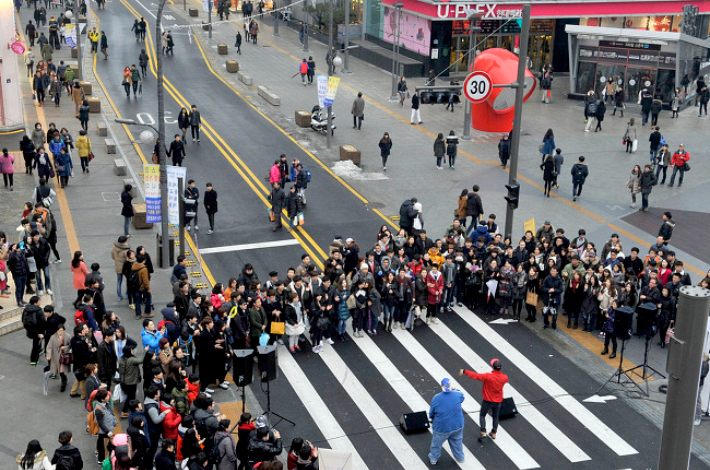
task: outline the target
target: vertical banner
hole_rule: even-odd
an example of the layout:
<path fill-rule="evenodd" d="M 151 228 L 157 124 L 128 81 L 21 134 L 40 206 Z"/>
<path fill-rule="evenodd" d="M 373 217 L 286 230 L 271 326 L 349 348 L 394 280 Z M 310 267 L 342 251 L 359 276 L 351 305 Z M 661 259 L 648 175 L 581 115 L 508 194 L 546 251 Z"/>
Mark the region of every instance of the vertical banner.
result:
<path fill-rule="evenodd" d="M 211 10 L 211 1 L 209 0 L 202 0 L 203 11 L 208 14 Z"/>
<path fill-rule="evenodd" d="M 524 232 L 531 231 L 534 235 L 536 231 L 535 226 L 535 222 L 534 218 L 533 218 L 524 222 Z"/>
<path fill-rule="evenodd" d="M 146 206 L 146 221 L 149 223 L 158 223 L 162 222 L 161 213 L 160 174 L 160 165 L 150 164 L 144 164 L 144 182 Z"/>
<path fill-rule="evenodd" d="M 76 46 L 76 33 L 77 29 L 75 24 L 70 23 L 65 25 L 65 43 L 73 50 Z"/>
<path fill-rule="evenodd" d="M 320 107 L 326 107 L 324 102 L 328 84 L 328 76 L 319 74 L 317 76 L 317 84 L 318 102 Z"/>
<path fill-rule="evenodd" d="M 328 77 L 327 87 L 324 100 L 325 107 L 332 107 L 337 91 L 340 80 L 340 77 L 333 77 Z"/>
<path fill-rule="evenodd" d="M 186 167 L 167 166 L 167 186 L 168 208 L 168 223 L 175 226 L 179 225 L 179 199 L 180 195 L 178 193 L 178 178 L 186 178 Z"/>

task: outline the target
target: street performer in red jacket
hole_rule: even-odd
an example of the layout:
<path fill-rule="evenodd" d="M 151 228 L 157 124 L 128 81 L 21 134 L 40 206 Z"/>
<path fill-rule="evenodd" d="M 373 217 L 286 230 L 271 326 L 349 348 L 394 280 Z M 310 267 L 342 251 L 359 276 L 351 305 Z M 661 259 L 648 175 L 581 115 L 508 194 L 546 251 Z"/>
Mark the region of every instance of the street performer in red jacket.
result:
<path fill-rule="evenodd" d="M 503 387 L 509 381 L 508 376 L 501 372 L 502 366 L 498 358 L 493 358 L 490 363 L 493 370 L 488 373 L 479 373 L 464 369 L 460 369 L 459 376 L 465 375 L 469 377 L 483 382 L 483 387 L 482 392 L 483 400 L 480 411 L 480 437 L 483 438 L 487 437 L 486 430 L 486 414 L 492 409 L 493 423 L 490 434 L 491 439 L 496 439 L 499 417 L 499 413 L 503 397 Z"/>

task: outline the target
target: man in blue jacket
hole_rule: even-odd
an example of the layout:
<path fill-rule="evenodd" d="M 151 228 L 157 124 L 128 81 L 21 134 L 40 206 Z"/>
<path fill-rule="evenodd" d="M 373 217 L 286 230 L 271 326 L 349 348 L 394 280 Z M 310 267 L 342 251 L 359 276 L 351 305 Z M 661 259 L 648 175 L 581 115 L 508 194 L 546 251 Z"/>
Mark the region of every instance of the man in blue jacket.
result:
<path fill-rule="evenodd" d="M 432 422 L 432 442 L 428 456 L 431 464 L 436 465 L 439 459 L 443 443 L 448 440 L 453 455 L 457 462 L 464 463 L 464 456 L 462 442 L 463 437 L 464 419 L 462 404 L 464 397 L 462 392 L 451 387 L 450 378 L 444 378 L 441 382 L 442 391 L 433 398 L 430 407 L 429 417 Z"/>
<path fill-rule="evenodd" d="M 144 319 L 143 324 L 143 329 L 141 333 L 143 345 L 145 350 L 155 352 L 153 353 L 158 354 L 160 349 L 159 344 L 160 340 L 164 337 L 164 331 L 157 331 L 156 327 L 153 321 L 149 319 Z"/>

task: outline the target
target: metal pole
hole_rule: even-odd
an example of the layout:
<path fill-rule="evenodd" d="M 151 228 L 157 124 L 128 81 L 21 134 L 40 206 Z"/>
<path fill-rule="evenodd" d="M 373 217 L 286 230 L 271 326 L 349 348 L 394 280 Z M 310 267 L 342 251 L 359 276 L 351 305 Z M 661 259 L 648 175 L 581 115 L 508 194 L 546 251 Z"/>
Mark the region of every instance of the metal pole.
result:
<path fill-rule="evenodd" d="M 398 40 L 396 31 L 392 31 L 392 84 L 391 95 L 390 100 L 397 100 L 397 88 L 398 84 L 397 69 L 397 65 L 396 48 Z M 395 13 L 401 8 L 402 3 L 396 3 L 391 6 L 395 7 Z"/>
<path fill-rule="evenodd" d="M 212 13 L 212 9 L 213 5 L 212 2 L 214 0 L 209 0 L 208 19 L 208 38 L 212 40 L 212 18 L 211 20 Z"/>
<path fill-rule="evenodd" d="M 183 5 L 185 11 L 186 9 L 186 0 L 183 0 Z"/>
<path fill-rule="evenodd" d="M 332 74 L 334 65 L 333 62 L 336 57 L 332 54 L 333 50 L 333 38 L 332 34 L 333 30 L 333 2 L 334 1 L 330 0 L 329 17 L 329 42 L 328 40 L 329 53 L 327 53 L 331 55 L 331 64 L 328 64 L 328 76 L 330 77 Z M 332 144 L 332 106 L 328 106 L 327 109 L 327 148 L 331 150 Z"/>
<path fill-rule="evenodd" d="M 399 77 L 404 74 L 402 72 L 400 51 L 401 25 L 402 8 L 403 4 L 398 4 L 396 9 L 397 15 L 397 21 L 396 44 L 396 52 L 395 56 L 396 64 L 396 77 L 398 83 L 399 81 Z"/>
<path fill-rule="evenodd" d="M 349 37 L 350 15 L 350 11 L 351 5 L 350 0 L 345 0 L 344 40 L 344 52 L 343 67 L 341 72 L 346 73 L 350 73 L 348 68 L 349 50 Z"/>
<path fill-rule="evenodd" d="M 167 167 L 167 156 L 165 150 L 165 107 L 164 86 L 162 40 L 162 15 L 166 0 L 160 0 L 156 17 L 154 52 L 157 64 L 157 89 L 158 111 L 158 133 L 159 143 L 157 151 L 160 167 L 161 214 L 162 254 L 163 265 L 160 267 L 167 268 L 170 266 L 170 260 L 169 245 L 170 235 L 168 221 Z"/>
<path fill-rule="evenodd" d="M 475 17 L 474 19 L 473 15 L 470 19 L 470 28 L 469 47 L 468 56 L 470 63 L 470 72 L 474 71 L 477 36 L 476 34 L 477 26 L 474 26 Z M 470 129 L 471 131 L 471 110 L 472 108 L 471 103 L 468 99 L 464 99 L 464 116 L 462 140 L 471 140 Z"/>
<path fill-rule="evenodd" d="M 179 221 L 179 246 L 178 255 L 185 255 L 185 213 L 184 192 L 184 188 L 185 182 L 184 178 L 178 178 L 178 199 Z"/>
<path fill-rule="evenodd" d="M 517 173 L 520 143 L 520 132 L 522 113 L 523 100 L 525 92 L 525 78 L 526 54 L 528 47 L 530 24 L 530 13 L 531 9 L 530 4 L 525 4 L 523 8 L 522 27 L 520 43 L 520 49 L 518 55 L 518 64 L 517 85 L 515 99 L 515 105 L 513 125 L 513 132 L 511 144 L 511 153 L 509 175 L 509 185 L 517 184 Z M 505 232 L 506 236 L 510 236 L 513 231 L 514 209 L 507 203 L 506 214 Z"/>
<path fill-rule="evenodd" d="M 680 289 L 674 335 L 671 339 L 666 368 L 669 376 L 658 470 L 689 468 L 690 460 L 690 453 L 698 394 L 699 379 L 710 304 L 710 290 L 697 286 L 685 286 Z"/>
<path fill-rule="evenodd" d="M 278 37 L 279 35 L 279 28 L 278 13 L 274 10 L 278 10 L 277 4 L 278 3 L 274 0 L 273 5 L 272 17 L 273 19 L 273 36 Z"/>
<path fill-rule="evenodd" d="M 77 58 L 77 69 L 75 75 L 76 79 L 81 80 L 83 77 L 82 63 L 81 40 L 81 25 L 79 22 L 79 0 L 74 0 L 72 13 L 74 17 L 76 42 Z"/>
<path fill-rule="evenodd" d="M 303 50 L 304 54 L 309 52 L 308 45 L 308 27 L 307 18 L 306 16 L 306 21 L 304 21 L 304 27 L 303 46 Z M 304 2 L 304 15 L 305 13 L 305 8 L 306 2 Z"/>

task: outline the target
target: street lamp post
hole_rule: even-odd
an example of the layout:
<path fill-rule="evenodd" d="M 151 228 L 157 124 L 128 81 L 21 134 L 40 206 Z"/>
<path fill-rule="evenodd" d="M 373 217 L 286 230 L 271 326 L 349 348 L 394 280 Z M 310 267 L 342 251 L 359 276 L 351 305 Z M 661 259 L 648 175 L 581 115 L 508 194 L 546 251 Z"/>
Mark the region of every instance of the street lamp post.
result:
<path fill-rule="evenodd" d="M 329 17 L 329 38 L 328 45 L 331 64 L 328 64 L 328 77 L 332 76 L 335 65 L 335 56 L 333 53 L 333 1 L 330 0 Z M 331 150 L 332 144 L 332 105 L 327 106 L 327 128 L 326 132 L 327 136 L 327 148 Z"/>
<path fill-rule="evenodd" d="M 525 72 L 530 26 L 530 14 L 531 8 L 529 3 L 523 5 L 522 26 L 520 41 L 520 48 L 518 52 L 518 62 L 517 85 L 515 97 L 515 104 L 511 148 L 511 153 L 509 173 L 509 186 L 517 185 L 517 172 L 519 156 L 521 123 L 523 100 L 525 92 Z M 505 228 L 505 235 L 510 236 L 513 232 L 514 208 L 511 204 L 507 204 Z"/>
<path fill-rule="evenodd" d="M 481 28 L 473 24 L 477 16 L 473 15 L 469 18 L 470 22 L 470 29 L 468 59 L 470 62 L 470 72 L 474 72 L 475 59 L 476 51 L 477 33 Z M 467 98 L 464 102 L 464 116 L 462 140 L 471 140 L 470 130 L 471 126 L 471 103 Z"/>
<path fill-rule="evenodd" d="M 149 124 L 139 123 L 132 119 L 115 119 L 115 122 L 131 126 L 142 126 L 151 128 L 157 134 L 157 138 L 160 139 L 157 152 L 160 166 L 161 216 L 161 235 L 162 239 L 161 256 L 162 263 L 160 263 L 160 268 L 166 268 L 170 266 L 169 249 L 168 203 L 167 190 L 167 155 L 163 153 L 164 146 L 164 142 L 161 138 L 160 130 L 154 126 Z"/>
<path fill-rule="evenodd" d="M 74 0 L 73 7 L 73 14 L 75 26 L 74 25 L 75 30 L 77 57 L 77 63 L 76 78 L 80 80 L 83 78 L 82 61 L 82 55 L 80 42 L 81 40 L 81 25 L 79 22 L 79 0 Z"/>
<path fill-rule="evenodd" d="M 350 12 L 351 4 L 350 0 L 345 0 L 345 9 L 344 32 L 344 56 L 343 67 L 341 72 L 346 73 L 350 73 L 348 68 L 349 50 L 349 36 L 350 16 Z"/>
<path fill-rule="evenodd" d="M 391 100 L 397 100 L 398 72 L 398 48 L 401 14 L 401 8 L 405 5 L 402 3 L 395 3 L 392 5 L 395 9 L 397 16 L 396 26 L 397 30 L 392 32 L 393 47 L 392 52 L 393 57 L 392 68 L 392 81 Z"/>
<path fill-rule="evenodd" d="M 278 10 L 277 4 L 276 0 L 274 0 L 273 5 L 272 13 L 273 25 L 273 36 L 275 37 L 279 37 L 279 23 L 277 10 Z"/>

